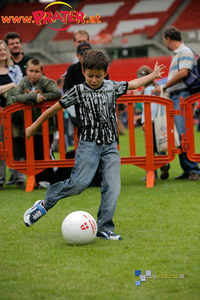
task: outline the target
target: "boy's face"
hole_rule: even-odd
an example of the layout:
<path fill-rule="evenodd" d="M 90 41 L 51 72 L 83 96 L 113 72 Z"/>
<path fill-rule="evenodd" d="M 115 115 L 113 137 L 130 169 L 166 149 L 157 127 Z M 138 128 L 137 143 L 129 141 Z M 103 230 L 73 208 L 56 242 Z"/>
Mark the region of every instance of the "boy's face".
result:
<path fill-rule="evenodd" d="M 40 65 L 35 65 L 31 64 L 27 67 L 26 71 L 28 78 L 31 81 L 29 82 L 35 83 L 39 80 L 42 75 L 42 73 Z"/>
<path fill-rule="evenodd" d="M 86 69 L 84 70 L 86 71 L 82 70 L 84 77 L 85 75 L 86 82 L 92 89 L 96 89 L 101 86 L 102 82 L 104 78 L 107 74 L 108 73 L 107 71 L 105 72 L 102 68 L 101 70 L 95 69 Z"/>

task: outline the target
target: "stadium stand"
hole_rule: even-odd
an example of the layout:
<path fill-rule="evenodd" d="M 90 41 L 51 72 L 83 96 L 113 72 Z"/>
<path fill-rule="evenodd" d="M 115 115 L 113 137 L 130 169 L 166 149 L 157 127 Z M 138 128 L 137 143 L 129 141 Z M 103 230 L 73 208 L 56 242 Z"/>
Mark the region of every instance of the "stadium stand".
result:
<path fill-rule="evenodd" d="M 125 81 L 129 81 L 136 78 L 136 73 L 139 68 L 143 65 L 148 65 L 149 67 L 153 69 L 156 62 L 157 61 L 158 61 L 160 65 L 161 63 L 165 65 L 166 67 L 165 72 L 163 77 L 167 76 L 168 73 L 171 60 L 171 56 L 169 55 L 170 56 L 151 57 L 133 58 L 123 59 L 113 60 L 109 66 L 109 75 L 110 79 L 118 81 L 125 80 Z"/>
<path fill-rule="evenodd" d="M 85 24 L 85 28 L 91 36 L 94 35 L 99 35 L 110 34 L 114 36 L 121 36 L 131 34 L 146 34 L 148 38 L 153 38 L 157 32 L 161 29 L 177 8 L 181 4 L 182 0 L 154 0 L 150 1 L 146 0 L 131 0 L 133 1 L 125 0 L 121 1 L 113 0 L 103 0 L 99 1 L 89 0 L 84 0 L 79 3 L 75 11 L 87 12 L 86 19 L 97 14 L 100 16 L 101 24 Z M 73 33 L 83 27 L 83 24 L 70 25 L 70 28 L 65 31 L 61 31 L 54 37 L 54 41 L 68 40 L 73 38 Z"/>
<path fill-rule="evenodd" d="M 52 64 L 44 65 L 44 73 L 46 77 L 47 75 L 47 77 L 52 79 L 56 81 L 59 77 L 60 79 L 62 74 L 63 75 L 66 71 L 71 63 L 63 63 L 61 64 Z"/>
<path fill-rule="evenodd" d="M 136 73 L 139 68 L 143 65 L 147 65 L 153 69 L 156 62 L 158 60 L 159 64 L 163 63 L 166 67 L 164 77 L 168 74 L 168 72 L 171 60 L 171 56 L 161 56 L 159 57 L 150 57 L 134 58 L 122 59 L 114 60 L 110 63 L 109 68 L 109 75 L 110 79 L 118 81 L 125 80 L 125 81 L 129 81 L 135 78 L 136 78 Z M 71 63 L 65 64 L 56 64 L 44 65 L 44 74 L 48 77 L 54 79 L 52 80 L 56 80 L 61 77 L 62 73 L 63 75 Z"/>
<path fill-rule="evenodd" d="M 178 30 L 185 31 L 199 29 L 200 29 L 200 1 L 198 0 L 191 0 L 190 2 L 183 12 L 179 16 L 175 22 L 174 21 L 173 26 L 175 26 L 180 29 Z"/>
<path fill-rule="evenodd" d="M 44 10 L 48 3 L 33 2 L 6 4 L 2 5 L 0 11 L 1 15 L 1 38 L 3 39 L 5 34 L 10 31 L 14 31 L 19 32 L 22 38 L 23 44 L 26 44 L 26 51 L 31 48 L 33 40 L 40 41 L 44 38 L 44 45 L 38 43 L 37 47 L 46 50 L 46 45 L 50 46 L 46 54 L 58 55 L 56 49 L 59 48 L 59 55 L 63 54 L 62 63 L 56 63 L 44 66 L 44 72 L 46 76 L 55 80 L 61 77 L 73 61 L 67 60 L 67 44 L 72 43 L 74 31 L 85 28 L 89 33 L 91 37 L 96 35 L 97 40 L 102 41 L 103 37 L 108 41 L 110 36 L 110 43 L 108 49 L 106 43 L 102 48 L 105 52 L 110 49 L 111 44 L 113 49 L 122 47 L 123 40 L 131 41 L 127 47 L 135 47 L 139 46 L 129 37 L 136 35 L 144 35 L 144 40 L 154 39 L 155 35 L 160 32 L 167 23 L 171 17 L 183 4 L 183 0 L 87 0 L 75 1 L 79 4 L 74 9 L 85 13 L 87 17 L 99 14 L 101 23 L 91 24 L 75 24 L 70 26 L 67 31 L 54 31 L 53 37 L 45 31 L 45 25 L 37 26 L 33 23 L 14 22 L 2 23 L 2 17 L 9 16 L 32 16 L 32 11 Z M 157 53 L 152 58 L 152 46 L 151 51 L 151 57 L 135 58 L 125 58 L 111 61 L 109 68 L 110 78 L 114 80 L 130 80 L 134 78 L 137 70 L 140 66 L 145 64 L 153 68 L 156 60 L 160 63 L 164 63 L 167 67 L 165 73 L 167 74 L 171 58 L 167 52 L 163 52 L 162 56 L 156 57 Z M 200 4 L 200 0 L 190 0 L 180 16 L 178 14 L 173 24 L 183 31 L 200 28 L 199 12 Z M 112 42 L 115 37 L 121 37 L 121 42 L 116 47 L 115 40 L 112 46 Z M 59 9 L 60 5 L 54 5 L 50 7 L 52 12 Z M 69 51 L 73 52 L 73 44 Z M 159 43 L 163 43 L 162 38 Z M 67 26 L 64 23 L 63 27 Z"/>
<path fill-rule="evenodd" d="M 1 39 L 4 39 L 5 34 L 9 32 L 15 32 L 19 33 L 22 39 L 22 42 L 25 43 L 33 41 L 45 25 L 36 26 L 32 17 L 32 12 L 41 10 L 44 11 L 45 7 L 49 4 L 47 3 L 33 2 L 35 3 L 22 3 L 4 4 L 0 11 L 1 17 Z M 52 6 L 51 11 L 53 12 L 58 9 L 60 5 L 56 5 Z M 24 16 L 28 17 L 26 22 L 21 19 L 20 16 Z M 13 16 L 16 19 L 12 19 Z M 6 18 L 7 16 L 7 20 L 6 22 Z"/>

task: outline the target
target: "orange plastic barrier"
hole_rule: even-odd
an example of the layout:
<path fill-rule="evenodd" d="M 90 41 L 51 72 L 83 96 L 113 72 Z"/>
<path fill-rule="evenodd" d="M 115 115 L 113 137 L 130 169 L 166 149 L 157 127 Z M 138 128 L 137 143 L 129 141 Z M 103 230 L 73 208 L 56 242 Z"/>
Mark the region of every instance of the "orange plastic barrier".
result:
<path fill-rule="evenodd" d="M 196 102 L 200 101 L 200 93 L 197 93 L 187 98 L 183 101 L 182 97 L 180 100 L 180 113 L 182 117 L 185 113 L 185 130 L 186 134 L 182 136 L 182 150 L 183 152 L 187 151 L 187 157 L 192 161 L 194 161 L 200 163 L 200 154 L 196 153 L 195 152 L 194 127 L 193 124 L 194 123 L 190 121 L 193 120 L 193 106 Z"/>
<path fill-rule="evenodd" d="M 133 96 L 126 95 L 121 97 L 117 100 L 117 103 L 126 103 L 128 107 L 128 116 L 129 138 L 130 156 L 126 157 L 121 157 L 121 164 L 133 164 L 147 171 L 146 187 L 154 187 L 154 170 L 160 167 L 166 163 L 170 162 L 174 159 L 176 154 L 180 153 L 181 149 L 175 149 L 174 132 L 174 115 L 179 114 L 179 110 L 173 110 L 173 102 L 169 99 L 163 98 L 156 96 L 147 96 L 143 95 Z M 5 156 L 6 165 L 11 169 L 15 169 L 27 175 L 27 180 L 26 191 L 29 192 L 33 190 L 35 186 L 35 175 L 47 168 L 58 167 L 72 167 L 74 164 L 74 159 L 65 159 L 64 127 L 63 116 L 63 111 L 60 111 L 57 115 L 57 120 L 59 135 L 59 150 L 60 156 L 58 160 L 51 160 L 49 152 L 49 143 L 48 120 L 43 125 L 43 134 L 44 156 L 44 160 L 34 160 L 34 149 L 33 138 L 31 137 L 29 141 L 26 139 L 26 161 L 13 161 L 13 154 L 12 132 L 11 121 L 11 114 L 16 111 L 20 110 L 24 110 L 24 114 L 25 128 L 30 126 L 32 123 L 32 108 L 37 107 L 41 107 L 42 114 L 48 107 L 53 105 L 57 100 L 53 101 L 44 101 L 44 102 L 33 106 L 33 105 L 18 103 L 6 107 L 0 115 L 0 122 L 2 116 L 4 120 L 4 148 L 2 143 L 0 143 L 0 160 Z M 152 123 L 151 120 L 151 102 L 164 105 L 166 106 L 168 135 L 168 151 L 167 155 L 154 156 L 153 151 Z M 134 112 L 134 106 L 136 102 L 144 102 L 145 122 L 145 134 L 146 156 L 136 156 L 135 143 Z M 75 128 L 75 145 L 77 145 L 77 128 Z"/>
<path fill-rule="evenodd" d="M 25 128 L 30 126 L 32 123 L 32 108 L 37 107 L 41 107 L 42 114 L 46 109 L 58 101 L 56 100 L 52 101 L 46 101 L 41 104 L 34 105 L 30 105 L 21 103 L 17 103 L 6 107 L 0 115 L 4 120 L 4 149 L 3 147 L 3 143 L 0 143 L 0 159 L 3 159 L 3 156 L 5 156 L 6 165 L 12 169 L 16 169 L 21 172 L 27 175 L 26 191 L 29 192 L 33 190 L 36 184 L 35 175 L 41 172 L 47 168 L 58 167 L 73 167 L 74 163 L 74 159 L 67 159 L 66 161 L 65 154 L 64 127 L 63 115 L 63 111 L 58 112 L 57 117 L 57 122 L 59 134 L 59 146 L 60 160 L 51 160 L 49 150 L 49 136 L 48 121 L 42 125 L 43 129 L 44 160 L 34 160 L 34 146 L 33 137 L 28 140 L 26 139 L 26 161 L 13 161 L 13 143 L 12 138 L 11 115 L 12 113 L 19 110 L 24 110 L 24 120 Z M 75 144 L 77 144 L 77 130 L 75 127 L 74 136 Z"/>
<path fill-rule="evenodd" d="M 181 149 L 175 149 L 174 130 L 174 115 L 179 114 L 179 110 L 174 110 L 172 100 L 155 96 L 140 95 L 136 96 L 128 96 L 126 95 L 119 98 L 118 101 L 120 103 L 128 103 L 128 121 L 129 135 L 130 153 L 130 157 L 121 157 L 121 164 L 133 164 L 147 171 L 146 187 L 154 187 L 154 170 L 173 160 L 176 154 L 180 153 Z M 151 102 L 156 102 L 154 103 L 165 105 L 166 107 L 168 135 L 168 151 L 167 155 L 161 155 L 155 156 L 153 153 L 153 136 L 152 132 L 151 109 Z M 146 152 L 146 156 L 136 156 L 135 145 L 134 118 L 134 103 L 143 101 L 144 105 L 145 125 L 145 138 Z"/>

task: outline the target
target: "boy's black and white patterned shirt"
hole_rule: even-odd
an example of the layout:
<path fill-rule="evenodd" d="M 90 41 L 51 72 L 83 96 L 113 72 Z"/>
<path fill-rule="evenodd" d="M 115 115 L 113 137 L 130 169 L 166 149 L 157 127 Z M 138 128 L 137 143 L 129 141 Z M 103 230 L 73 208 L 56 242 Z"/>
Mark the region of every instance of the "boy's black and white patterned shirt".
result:
<path fill-rule="evenodd" d="M 110 80 L 103 80 L 102 85 L 97 89 L 91 89 L 88 84 L 85 83 L 76 85 L 68 91 L 65 94 L 59 101 L 60 105 L 64 108 L 66 108 L 72 105 L 75 105 L 76 111 L 76 115 L 79 120 L 79 125 L 78 134 L 79 140 L 94 142 L 98 144 L 110 144 L 115 141 L 119 142 L 118 141 L 117 117 L 116 110 L 116 100 L 121 96 L 127 92 L 128 83 L 124 81 L 118 82 Z"/>

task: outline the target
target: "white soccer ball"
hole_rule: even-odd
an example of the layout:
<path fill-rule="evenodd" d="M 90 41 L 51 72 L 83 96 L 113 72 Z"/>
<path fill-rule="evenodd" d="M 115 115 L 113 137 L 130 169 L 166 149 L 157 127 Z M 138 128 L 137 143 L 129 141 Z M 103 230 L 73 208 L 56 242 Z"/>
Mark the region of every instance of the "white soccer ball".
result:
<path fill-rule="evenodd" d="M 91 243 L 96 236 L 97 230 L 97 225 L 95 219 L 88 213 L 84 211 L 76 211 L 71 213 L 64 219 L 64 220 L 61 228 L 63 236 L 68 243 L 73 244 L 80 244 Z"/>

